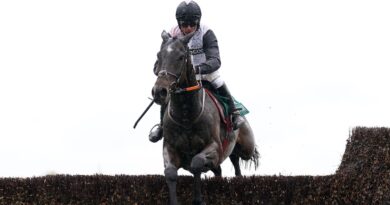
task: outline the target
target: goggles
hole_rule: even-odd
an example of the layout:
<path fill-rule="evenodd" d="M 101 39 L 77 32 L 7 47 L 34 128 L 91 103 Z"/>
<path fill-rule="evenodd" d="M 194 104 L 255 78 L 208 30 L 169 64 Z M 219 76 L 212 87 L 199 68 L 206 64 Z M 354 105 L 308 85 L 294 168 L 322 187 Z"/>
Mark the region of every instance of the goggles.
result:
<path fill-rule="evenodd" d="M 190 26 L 191 27 L 195 27 L 198 23 L 198 21 L 179 21 L 180 28 L 181 27 L 186 27 Z"/>

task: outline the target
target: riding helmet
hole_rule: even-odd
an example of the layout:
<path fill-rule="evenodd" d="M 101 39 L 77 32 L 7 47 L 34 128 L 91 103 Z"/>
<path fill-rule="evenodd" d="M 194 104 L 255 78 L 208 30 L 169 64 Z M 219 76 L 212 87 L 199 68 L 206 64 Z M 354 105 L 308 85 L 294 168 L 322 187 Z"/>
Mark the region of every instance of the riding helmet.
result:
<path fill-rule="evenodd" d="M 176 17 L 177 21 L 197 21 L 199 24 L 202 15 L 201 10 L 198 4 L 194 1 L 190 0 L 191 1 L 186 0 L 186 1 L 181 2 L 178 6 L 176 10 Z"/>

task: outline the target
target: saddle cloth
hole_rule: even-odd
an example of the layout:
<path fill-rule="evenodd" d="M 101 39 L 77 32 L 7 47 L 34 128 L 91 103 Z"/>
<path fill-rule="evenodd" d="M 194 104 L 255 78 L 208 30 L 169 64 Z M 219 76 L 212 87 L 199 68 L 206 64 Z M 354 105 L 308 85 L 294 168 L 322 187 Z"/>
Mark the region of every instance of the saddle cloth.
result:
<path fill-rule="evenodd" d="M 205 89 L 207 93 L 214 103 L 218 110 L 220 115 L 221 119 L 226 126 L 228 132 L 231 132 L 232 130 L 232 123 L 229 114 L 229 108 L 226 97 L 221 96 L 214 93 L 207 89 Z M 243 116 L 249 113 L 248 109 L 241 103 L 237 101 L 237 100 L 233 98 L 235 105 L 236 108 L 240 111 L 240 115 Z"/>

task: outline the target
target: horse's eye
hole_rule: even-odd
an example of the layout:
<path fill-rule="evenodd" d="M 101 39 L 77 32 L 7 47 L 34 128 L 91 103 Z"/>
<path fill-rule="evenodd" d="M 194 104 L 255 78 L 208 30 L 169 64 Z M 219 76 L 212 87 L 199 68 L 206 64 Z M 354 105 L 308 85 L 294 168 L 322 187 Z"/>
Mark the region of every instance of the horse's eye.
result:
<path fill-rule="evenodd" d="M 178 61 L 183 61 L 184 60 L 184 56 L 180 56 L 178 59 Z"/>

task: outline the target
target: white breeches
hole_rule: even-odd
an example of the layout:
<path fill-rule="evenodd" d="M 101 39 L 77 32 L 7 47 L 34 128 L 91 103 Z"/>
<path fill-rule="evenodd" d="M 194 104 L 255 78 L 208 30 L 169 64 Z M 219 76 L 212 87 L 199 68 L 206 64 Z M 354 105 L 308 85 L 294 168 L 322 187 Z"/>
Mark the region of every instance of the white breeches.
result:
<path fill-rule="evenodd" d="M 204 80 L 210 82 L 213 86 L 213 87 L 217 89 L 217 88 L 221 87 L 224 83 L 224 81 L 217 70 L 209 74 L 203 74 L 201 75 L 197 74 L 196 77 L 197 80 Z"/>

